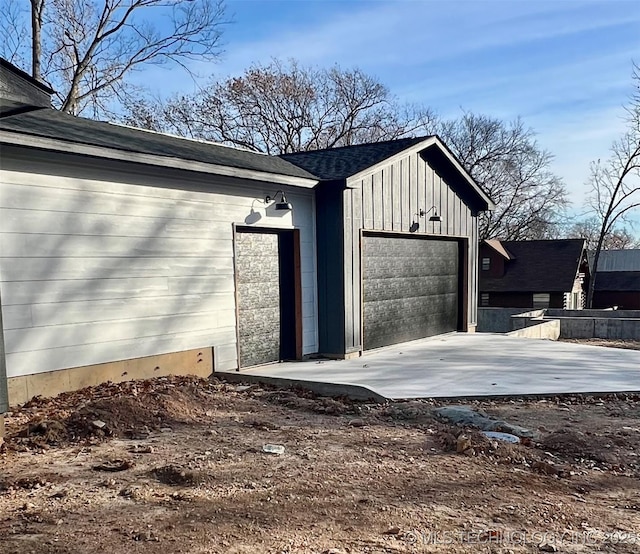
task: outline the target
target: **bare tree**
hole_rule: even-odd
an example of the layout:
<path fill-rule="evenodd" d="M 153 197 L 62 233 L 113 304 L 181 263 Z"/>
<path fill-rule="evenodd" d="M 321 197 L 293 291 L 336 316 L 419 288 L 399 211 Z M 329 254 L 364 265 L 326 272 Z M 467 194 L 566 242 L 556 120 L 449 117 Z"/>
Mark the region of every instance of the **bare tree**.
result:
<path fill-rule="evenodd" d="M 594 216 L 572 222 L 563 234 L 567 238 L 582 238 L 586 240 L 588 250 L 595 250 L 599 238 L 601 227 L 601 222 Z M 640 240 L 626 227 L 618 227 L 613 228 L 604 238 L 602 245 L 602 250 L 637 248 L 640 246 Z"/>
<path fill-rule="evenodd" d="M 123 100 L 128 88 L 126 78 L 131 72 L 144 66 L 171 63 L 183 65 L 191 59 L 212 59 L 219 54 L 225 6 L 222 0 L 31 0 L 31 44 L 32 74 L 49 82 L 56 91 L 55 103 L 62 111 L 77 114 L 91 106 L 95 114 L 106 111 L 115 100 Z M 19 25 L 7 25 L 6 15 L 17 11 L 6 8 L 0 15 L 0 22 L 10 34 L 20 33 Z M 12 51 L 3 44 L 3 54 L 11 59 L 28 58 L 18 49 Z M 155 25 L 150 21 L 153 15 L 164 18 L 161 24 Z M 14 7 L 23 0 L 3 0 Z"/>
<path fill-rule="evenodd" d="M 628 215 L 640 206 L 640 68 L 634 64 L 633 74 L 634 92 L 626 109 L 628 116 L 628 128 L 622 137 L 612 144 L 610 158 L 604 161 L 599 160 L 591 164 L 591 173 L 589 181 L 590 191 L 588 202 L 600 225 L 597 243 L 595 249 L 593 269 L 587 297 L 587 306 L 592 307 L 600 253 L 604 246 L 606 238 L 620 221 L 625 221 Z"/>
<path fill-rule="evenodd" d="M 460 119 L 441 122 L 437 127 L 438 132 L 480 186 L 486 191 L 496 204 L 496 211 L 483 213 L 480 220 L 480 239 L 499 238 L 506 240 L 517 240 L 550 238 L 554 235 L 566 202 L 566 189 L 560 178 L 550 171 L 551 154 L 538 146 L 533 130 L 525 127 L 520 119 L 510 123 L 482 115 L 464 113 Z"/>
<path fill-rule="evenodd" d="M 183 136 L 220 142 L 270 154 L 277 154 L 326 148 L 427 134 L 440 134 L 475 179 L 497 203 L 497 211 L 482 216 L 480 233 L 482 238 L 527 239 L 552 237 L 566 201 L 565 187 L 559 178 L 549 170 L 551 155 L 537 145 L 533 131 L 525 127 L 520 120 L 510 123 L 484 116 L 466 113 L 458 120 L 441 121 L 427 108 L 399 103 L 382 83 L 358 69 L 346 70 L 336 67 L 324 69 L 303 66 L 294 61 L 286 63 L 275 60 L 268 65 L 251 67 L 240 76 L 214 82 L 198 94 L 173 98 L 166 101 L 141 98 L 128 102 L 124 123 Z"/>
<path fill-rule="evenodd" d="M 190 137 L 203 138 L 270 154 L 277 154 L 393 139 L 410 135 L 432 124 L 434 117 L 431 111 L 397 102 L 386 87 L 377 80 L 358 69 L 344 70 L 337 66 L 327 69 L 302 66 L 294 60 L 285 63 L 274 59 L 269 65 L 251 67 L 240 76 L 213 83 L 198 94 L 173 98 L 166 102 L 139 99 L 129 102 L 125 123 Z"/>

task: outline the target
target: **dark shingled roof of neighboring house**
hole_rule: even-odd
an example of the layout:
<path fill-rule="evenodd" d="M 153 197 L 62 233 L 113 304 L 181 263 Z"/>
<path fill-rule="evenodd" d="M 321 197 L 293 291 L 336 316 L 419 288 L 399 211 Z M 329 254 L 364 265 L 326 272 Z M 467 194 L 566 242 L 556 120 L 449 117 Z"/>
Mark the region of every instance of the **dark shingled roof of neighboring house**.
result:
<path fill-rule="evenodd" d="M 320 179 L 329 181 L 345 179 L 362 171 L 402 151 L 423 141 L 429 137 L 424 136 L 372 143 L 280 155 L 281 158 L 290 162 L 314 175 Z"/>
<path fill-rule="evenodd" d="M 595 290 L 600 291 L 632 292 L 636 291 L 640 293 L 640 271 L 601 271 L 596 274 Z"/>
<path fill-rule="evenodd" d="M 503 277 L 491 277 L 480 271 L 479 291 L 486 292 L 566 292 L 571 290 L 580 267 L 585 247 L 585 242 L 582 238 L 561 240 L 513 241 L 500 241 L 502 245 L 514 259 L 505 262 L 505 273 Z"/>
<path fill-rule="evenodd" d="M 169 157 L 242 169 L 317 180 L 314 176 L 302 168 L 276 156 L 271 156 L 216 144 L 187 139 L 74 116 L 54 109 L 42 108 L 0 118 L 0 130 L 25 134 L 72 143 L 103 147 L 127 152 Z"/>

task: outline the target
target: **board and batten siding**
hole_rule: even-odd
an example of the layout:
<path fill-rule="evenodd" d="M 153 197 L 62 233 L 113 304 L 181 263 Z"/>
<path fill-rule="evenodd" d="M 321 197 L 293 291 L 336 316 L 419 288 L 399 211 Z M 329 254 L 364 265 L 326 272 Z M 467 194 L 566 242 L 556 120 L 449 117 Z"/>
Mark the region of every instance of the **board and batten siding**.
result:
<path fill-rule="evenodd" d="M 347 353 L 362 350 L 361 297 L 360 231 L 386 231 L 416 235 L 456 237 L 464 240 L 468 247 L 468 264 L 467 287 L 468 291 L 467 324 L 473 326 L 477 321 L 477 272 L 478 224 L 471 208 L 454 189 L 428 162 L 420 152 L 409 154 L 361 178 L 347 180 L 348 188 L 343 191 L 345 233 L 344 240 L 345 318 L 345 345 Z M 434 205 L 442 218 L 442 222 L 429 222 L 432 210 L 423 217 L 418 216 L 419 210 L 429 211 Z M 418 230 L 412 229 L 415 222 L 419 224 Z"/>
<path fill-rule="evenodd" d="M 214 347 L 215 370 L 229 370 L 237 367 L 233 248 L 233 224 L 300 230 L 302 283 L 303 353 L 317 353 L 317 312 L 314 201 L 312 191 L 222 177 L 135 166 L 118 162 L 82 163 L 72 156 L 36 153 L 10 155 L 3 151 L 3 164 L 0 173 L 0 285 L 8 377 L 12 377 L 199 348 Z M 283 188 L 294 207 L 292 212 L 265 211 L 264 198 Z"/>

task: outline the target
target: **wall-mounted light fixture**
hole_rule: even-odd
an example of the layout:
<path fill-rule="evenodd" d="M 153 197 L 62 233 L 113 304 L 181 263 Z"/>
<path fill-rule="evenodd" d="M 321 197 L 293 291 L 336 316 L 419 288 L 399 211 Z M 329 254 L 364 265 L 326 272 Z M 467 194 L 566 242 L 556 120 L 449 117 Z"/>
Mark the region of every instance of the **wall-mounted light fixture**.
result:
<path fill-rule="evenodd" d="M 425 216 L 433 210 L 433 214 L 430 216 L 429 221 L 432 222 L 442 222 L 442 218 L 438 213 L 437 208 L 434 204 L 429 210 L 425 211 L 421 209 L 419 210 L 419 214 L 417 214 L 421 217 Z"/>
<path fill-rule="evenodd" d="M 274 202 L 278 194 L 282 195 L 281 196 L 281 201 L 275 203 L 275 211 L 288 211 L 292 210 L 292 205 L 287 200 L 285 195 L 283 191 L 279 190 L 272 196 L 266 196 L 265 201 L 266 204 L 269 204 L 273 200 Z"/>

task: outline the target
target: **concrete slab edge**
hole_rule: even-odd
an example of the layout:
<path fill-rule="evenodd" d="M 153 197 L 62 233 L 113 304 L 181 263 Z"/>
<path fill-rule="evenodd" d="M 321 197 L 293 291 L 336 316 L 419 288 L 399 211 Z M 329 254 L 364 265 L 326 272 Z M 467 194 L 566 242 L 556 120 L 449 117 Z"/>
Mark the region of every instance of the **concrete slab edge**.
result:
<path fill-rule="evenodd" d="M 254 375 L 250 375 L 240 372 L 226 372 L 216 371 L 210 377 L 237 383 L 261 383 L 283 388 L 300 387 L 311 391 L 321 396 L 336 397 L 347 397 L 353 400 L 366 401 L 372 401 L 378 403 L 387 403 L 389 399 L 364 386 L 356 385 L 323 382 L 317 381 L 292 379 Z"/>
<path fill-rule="evenodd" d="M 472 395 L 444 396 L 430 396 L 406 398 L 399 397 L 389 398 L 388 400 L 400 402 L 414 400 L 457 401 L 455 402 L 474 401 L 507 400 L 516 400 L 520 399 L 527 400 L 546 400 L 552 398 L 566 398 L 578 396 L 591 397 L 601 397 L 615 395 L 623 395 L 640 396 L 640 390 L 626 390 L 624 391 L 610 391 L 592 392 L 588 391 L 572 392 L 554 392 L 542 393 L 520 394 L 494 394 Z"/>

